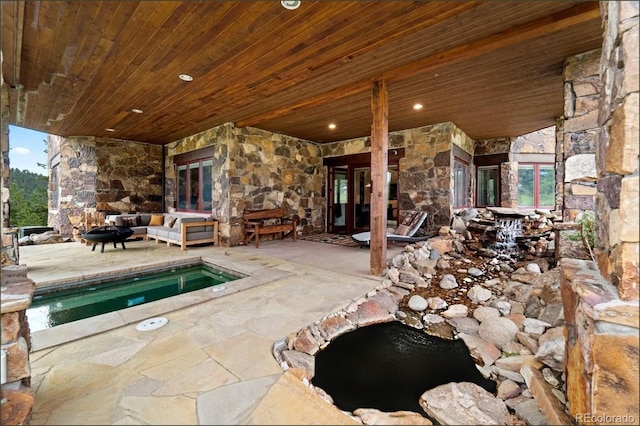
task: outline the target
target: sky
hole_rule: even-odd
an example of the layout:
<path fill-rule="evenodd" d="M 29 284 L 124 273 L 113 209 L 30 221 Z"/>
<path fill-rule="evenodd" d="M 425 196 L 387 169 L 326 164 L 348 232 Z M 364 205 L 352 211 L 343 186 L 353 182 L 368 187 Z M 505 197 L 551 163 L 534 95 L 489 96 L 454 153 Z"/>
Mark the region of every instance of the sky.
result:
<path fill-rule="evenodd" d="M 10 168 L 15 168 L 21 170 L 26 170 L 47 176 L 48 172 L 46 168 L 39 167 L 37 163 L 47 164 L 47 155 L 45 151 L 47 148 L 46 141 L 48 134 L 10 125 L 9 128 L 9 154 Z"/>

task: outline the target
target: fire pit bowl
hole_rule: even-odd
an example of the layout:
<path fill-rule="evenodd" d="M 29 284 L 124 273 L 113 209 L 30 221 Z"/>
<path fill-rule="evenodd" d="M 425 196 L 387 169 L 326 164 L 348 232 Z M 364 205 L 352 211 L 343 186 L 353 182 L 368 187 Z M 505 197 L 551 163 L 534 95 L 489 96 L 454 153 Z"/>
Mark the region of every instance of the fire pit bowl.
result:
<path fill-rule="evenodd" d="M 92 251 L 95 251 L 95 248 L 98 243 L 102 243 L 101 249 L 101 253 L 104 253 L 104 247 L 105 243 L 113 243 L 115 248 L 117 248 L 117 243 L 121 243 L 123 249 L 126 249 L 124 242 L 128 238 L 133 234 L 133 230 L 126 227 L 102 226 L 81 234 L 83 239 L 93 242 Z"/>

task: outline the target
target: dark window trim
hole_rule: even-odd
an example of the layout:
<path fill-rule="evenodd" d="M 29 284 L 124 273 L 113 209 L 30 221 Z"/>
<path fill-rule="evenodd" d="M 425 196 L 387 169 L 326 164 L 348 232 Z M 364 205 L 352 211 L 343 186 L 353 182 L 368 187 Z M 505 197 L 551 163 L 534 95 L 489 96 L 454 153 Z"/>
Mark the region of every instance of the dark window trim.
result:
<path fill-rule="evenodd" d="M 470 169 L 471 163 L 460 157 L 454 154 L 453 161 L 453 165 L 452 169 L 456 170 L 455 169 L 455 163 L 458 162 L 463 165 L 463 186 L 465 187 L 463 197 L 463 205 L 456 205 L 457 199 L 455 176 L 455 172 L 453 179 L 453 207 L 457 209 L 462 208 L 470 207 L 471 174 Z M 467 153 L 462 150 L 459 151 Z M 469 154 L 469 160 L 471 157 Z"/>
<path fill-rule="evenodd" d="M 504 162 L 508 162 L 509 160 L 508 154 L 504 153 L 499 154 L 495 154 L 479 156 L 474 156 L 474 163 L 476 167 L 481 167 L 499 165 Z"/>
<path fill-rule="evenodd" d="M 371 164 L 371 152 L 363 153 L 323 158 L 323 166 L 338 166 L 362 164 Z M 388 163 L 397 163 L 399 159 L 404 157 L 405 153 L 405 148 L 393 148 L 388 150 Z"/>
<path fill-rule="evenodd" d="M 198 206 L 203 205 L 203 189 L 205 185 L 203 181 L 203 162 L 213 160 L 214 151 L 213 147 L 208 147 L 202 149 L 191 151 L 187 153 L 177 155 L 173 157 L 174 166 L 176 170 L 175 185 L 175 194 L 176 200 L 175 207 L 177 212 L 206 213 L 211 213 L 211 210 L 180 208 L 180 196 L 179 175 L 176 169 L 180 166 L 186 166 L 187 179 L 189 179 L 190 173 L 190 169 L 189 165 L 198 163 L 198 181 L 199 185 L 198 192 Z M 190 180 L 187 180 L 187 192 L 190 192 Z M 186 199 L 186 205 L 189 205 L 187 201 Z"/>
<path fill-rule="evenodd" d="M 173 157 L 174 164 L 183 164 L 187 162 L 192 162 L 196 160 L 213 158 L 214 152 L 214 147 L 208 147 L 200 149 L 181 154 L 178 154 Z"/>
<path fill-rule="evenodd" d="M 476 186 L 475 201 L 476 207 L 499 207 L 501 204 L 501 192 L 502 188 L 501 175 L 501 165 L 492 163 L 487 165 L 476 165 Z M 488 169 L 496 169 L 498 178 L 497 182 L 497 186 L 496 201 L 495 205 L 491 205 L 481 204 L 479 201 L 479 194 L 481 181 L 480 180 L 480 171 Z"/>

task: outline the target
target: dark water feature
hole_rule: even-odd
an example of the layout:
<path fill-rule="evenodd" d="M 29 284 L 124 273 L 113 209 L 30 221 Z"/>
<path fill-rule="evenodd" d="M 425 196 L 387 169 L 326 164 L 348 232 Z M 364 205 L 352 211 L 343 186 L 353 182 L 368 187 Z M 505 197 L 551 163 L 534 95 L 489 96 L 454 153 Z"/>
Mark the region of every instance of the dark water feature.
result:
<path fill-rule="evenodd" d="M 448 340 L 428 335 L 421 331 L 397 321 L 367 326 L 339 336 L 315 356 L 315 376 L 311 382 L 326 391 L 334 400 L 334 404 L 339 408 L 351 412 L 358 408 L 373 408 L 386 412 L 405 410 L 426 415 L 419 404 L 419 398 L 425 391 L 450 382 L 472 382 L 492 393 L 496 392 L 496 383 L 483 377 L 477 369 L 465 343 L 461 340 Z"/>

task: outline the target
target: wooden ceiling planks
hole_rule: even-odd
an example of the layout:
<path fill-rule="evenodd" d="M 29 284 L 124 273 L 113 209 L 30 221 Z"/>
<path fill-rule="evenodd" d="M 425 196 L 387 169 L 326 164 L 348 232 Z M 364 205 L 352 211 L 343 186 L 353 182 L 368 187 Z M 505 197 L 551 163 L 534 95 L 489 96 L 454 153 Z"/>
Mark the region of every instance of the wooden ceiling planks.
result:
<path fill-rule="evenodd" d="M 131 2 L 135 9 L 131 11 L 129 20 L 125 22 L 121 19 L 118 26 L 119 32 L 113 48 L 105 53 L 102 59 L 102 63 L 78 64 L 78 66 L 87 66 L 93 68 L 92 83 L 81 82 L 74 97 L 76 104 L 74 110 L 86 111 L 90 110 L 96 113 L 92 115 L 76 115 L 77 120 L 70 119 L 68 125 L 77 127 L 83 131 L 88 127 L 82 127 L 82 123 L 99 121 L 103 123 L 101 131 L 118 123 L 105 123 L 104 114 L 112 114 L 121 110 L 114 110 L 115 103 L 127 98 L 127 92 L 131 92 L 132 87 L 125 84 L 135 70 L 140 70 L 139 63 L 151 53 L 145 48 L 149 42 L 156 35 L 156 31 L 160 24 L 167 21 L 173 12 L 181 3 L 175 2 L 166 3 L 148 2 Z M 140 105 L 130 105 L 127 111 L 132 109 Z"/>
<path fill-rule="evenodd" d="M 521 34 L 522 27 L 517 27 L 505 32 L 507 37 L 497 39 L 494 35 L 478 40 L 474 43 L 460 46 L 447 51 L 436 53 L 411 63 L 393 69 L 381 75 L 392 80 L 401 80 L 416 76 L 418 83 L 431 70 L 437 70 L 450 63 L 468 61 L 455 73 L 470 83 L 478 80 L 474 74 L 477 67 L 475 63 L 482 54 L 486 55 L 495 50 L 499 50 L 501 55 L 508 55 L 510 51 L 501 50 L 512 45 L 514 37 L 521 43 L 538 35 L 550 21 L 547 17 L 526 26 L 530 33 Z M 242 126 L 249 125 L 254 126 L 267 125 L 271 124 L 270 120 L 289 114 L 294 110 L 309 106 L 317 106 L 333 98 L 321 95 L 316 98 L 317 102 L 310 103 L 310 99 L 306 99 L 297 105 L 284 107 L 280 109 L 272 109 L 269 113 L 239 121 L 237 125 Z M 355 84 L 346 85 L 343 90 L 336 90 L 332 92 L 333 97 L 344 96 L 351 96 L 357 88 L 364 91 L 369 89 L 368 79 Z M 495 73 L 499 73 L 503 67 L 504 58 L 495 57 L 492 61 L 483 65 Z M 560 27 L 564 23 L 565 14 L 553 16 L 554 28 Z M 448 81 L 446 89 L 447 93 L 459 87 Z M 570 53 L 568 53 L 560 59 L 561 62 Z M 526 78 L 536 78 L 534 74 Z M 591 12 L 592 8 L 587 10 L 587 14 Z M 494 65 L 500 63 L 500 68 Z M 526 59 L 521 57 L 519 61 Z M 516 49 L 516 53 L 520 50 Z"/>
<path fill-rule="evenodd" d="M 0 39 L 0 48 L 3 54 L 3 61 L 12 65 L 9 67 L 3 67 L 3 78 L 10 86 L 14 86 L 19 79 L 21 50 L 22 44 L 22 28 L 24 20 L 24 3 L 20 2 L 0 2 L 0 20 L 1 24 Z"/>
<path fill-rule="evenodd" d="M 12 115 L 15 124 L 63 135 L 99 135 L 164 144 L 226 122 L 250 125 L 322 142 L 367 135 L 371 124 L 369 101 L 371 81 L 378 78 L 390 79 L 390 129 L 430 125 L 433 119 L 453 121 L 471 135 L 518 131 L 549 120 L 558 110 L 561 61 L 567 56 L 600 47 L 599 11 L 598 2 L 303 2 L 297 11 L 286 11 L 275 2 L 25 2 L 22 36 L 23 59 L 3 65 L 3 69 L 20 66 L 25 91 L 17 102 L 23 104 L 29 90 L 26 115 Z M 17 26 L 8 24 L 15 14 L 3 4 L 2 36 L 15 35 Z M 423 114 L 416 114 L 408 106 L 414 98 L 427 98 Z M 326 126 L 332 116 L 349 122 L 332 132 Z M 518 94 L 509 96 L 515 89 L 537 97 L 528 103 Z M 194 81 L 186 84 L 176 77 L 183 72 L 194 76 Z M 131 107 L 145 110 L 143 115 L 131 114 Z M 547 33 L 569 34 L 567 41 Z M 107 127 L 118 128 L 115 134 L 104 133 Z M 3 51 L 12 45 L 3 41 Z"/>
<path fill-rule="evenodd" d="M 384 77 L 392 79 L 403 78 L 409 77 L 409 73 L 423 73 L 427 71 L 428 67 L 439 66 L 449 61 L 465 59 L 465 56 L 474 55 L 474 51 L 467 43 L 447 51 L 434 52 L 432 46 L 430 55 L 418 61 L 410 57 L 410 52 L 420 53 L 417 47 L 412 50 L 408 49 L 409 53 L 406 59 L 413 59 L 413 62 L 406 63 L 402 68 L 399 61 L 394 61 L 393 65 L 386 64 L 386 67 L 384 62 L 375 64 L 373 61 L 367 61 L 375 69 L 390 69 L 390 72 L 383 74 Z M 264 119 L 268 119 L 276 117 L 279 111 L 273 109 L 261 116 L 251 117 L 245 117 L 240 120 L 238 125 L 254 125 L 259 123 Z M 322 76 L 322 81 L 329 81 L 336 82 L 341 80 L 339 75 L 329 75 L 327 76 Z M 347 94 L 353 91 L 349 86 L 357 82 L 352 80 L 344 83 L 343 89 Z M 356 85 L 364 90 L 368 90 L 368 85 L 363 81 L 359 81 Z M 429 42 L 421 42 L 411 43 L 412 47 L 422 45 L 429 46 Z M 291 109 L 291 105 L 287 105 L 282 108 L 282 112 L 286 113 Z M 494 42 L 494 38 L 487 40 L 494 43 L 490 46 L 495 49 L 500 47 Z M 353 64 L 360 69 L 367 69 L 363 64 Z M 370 75 L 364 75 L 365 81 L 371 80 L 374 77 Z M 517 34 L 518 27 L 510 31 Z M 352 69 L 351 76 L 356 75 L 356 71 Z M 308 103 L 307 99 L 300 101 L 305 104 Z M 435 46 L 439 45 L 438 40 L 435 40 Z M 341 89 L 336 89 L 335 94 L 339 93 Z M 380 58 L 386 58 L 381 53 Z M 397 59 L 400 54 L 396 54 Z M 485 45 L 489 44 L 486 40 Z M 398 45 L 398 52 L 400 48 Z"/>

